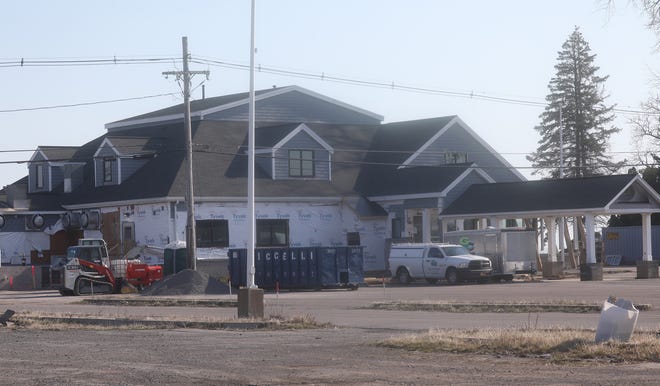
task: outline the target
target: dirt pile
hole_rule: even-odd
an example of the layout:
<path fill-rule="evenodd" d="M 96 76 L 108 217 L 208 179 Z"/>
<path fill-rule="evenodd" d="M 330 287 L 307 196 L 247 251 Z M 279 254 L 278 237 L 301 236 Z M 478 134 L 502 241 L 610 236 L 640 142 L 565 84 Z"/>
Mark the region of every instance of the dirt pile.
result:
<path fill-rule="evenodd" d="M 151 296 L 184 295 L 230 294 L 229 288 L 227 285 L 208 275 L 194 270 L 187 269 L 181 271 L 174 275 L 169 276 L 160 281 L 155 283 L 141 292 L 142 295 Z"/>

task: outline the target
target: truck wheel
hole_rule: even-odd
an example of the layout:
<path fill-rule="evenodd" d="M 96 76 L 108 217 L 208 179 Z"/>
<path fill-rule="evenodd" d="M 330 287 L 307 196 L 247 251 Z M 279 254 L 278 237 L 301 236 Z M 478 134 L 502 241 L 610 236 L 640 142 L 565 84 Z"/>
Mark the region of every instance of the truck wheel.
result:
<path fill-rule="evenodd" d="M 411 282 L 411 278 L 409 273 L 406 268 L 400 268 L 397 272 L 397 278 L 399 282 L 400 283 L 406 285 L 410 283 Z"/>
<path fill-rule="evenodd" d="M 81 295 L 80 290 L 80 286 L 82 285 L 80 276 L 75 281 L 73 291 L 73 295 L 78 296 L 80 296 Z"/>
<path fill-rule="evenodd" d="M 458 282 L 458 273 L 456 269 L 452 267 L 447 269 L 446 274 L 446 279 L 448 284 L 451 285 L 456 285 Z"/>
<path fill-rule="evenodd" d="M 65 296 L 71 296 L 73 295 L 73 291 L 66 289 L 60 289 L 59 291 L 60 295 Z"/>

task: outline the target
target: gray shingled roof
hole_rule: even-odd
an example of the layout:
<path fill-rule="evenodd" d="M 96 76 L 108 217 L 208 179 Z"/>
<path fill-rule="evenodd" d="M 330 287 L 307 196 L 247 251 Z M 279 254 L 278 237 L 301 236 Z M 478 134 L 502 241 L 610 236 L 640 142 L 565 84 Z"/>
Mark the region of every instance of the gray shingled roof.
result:
<path fill-rule="evenodd" d="M 43 153 L 48 160 L 58 162 L 70 160 L 74 155 L 79 148 L 80 147 L 68 146 L 39 146 L 39 150 Z"/>
<path fill-rule="evenodd" d="M 190 104 L 190 109 L 191 113 L 208 110 L 208 109 L 240 101 L 249 97 L 249 92 L 239 93 L 207 98 L 198 100 L 192 100 Z M 184 104 L 183 103 L 147 113 L 116 121 L 111 123 L 111 124 L 136 120 L 147 119 L 162 117 L 184 113 Z M 282 88 L 269 88 L 255 91 L 255 95 L 259 95 L 267 92 L 271 92 Z"/>
<path fill-rule="evenodd" d="M 476 184 L 469 187 L 464 193 L 442 212 L 441 216 L 485 215 L 503 213 L 536 212 L 603 208 L 635 178 L 634 174 L 603 176 L 554 180 L 542 180 L 508 183 L 484 184 Z"/>
<path fill-rule="evenodd" d="M 334 197 L 340 196 L 431 193 L 441 191 L 454 181 L 469 165 L 457 165 L 453 167 L 417 167 L 398 170 L 392 165 L 365 165 L 366 160 L 376 154 L 387 154 L 390 159 L 400 160 L 409 157 L 415 149 L 415 144 L 424 143 L 441 127 L 445 119 L 422 121 L 381 125 L 306 124 L 321 138 L 338 151 L 333 154 L 332 180 L 273 180 L 257 168 L 255 185 L 257 197 L 289 197 L 293 196 Z M 80 148 L 78 154 L 87 154 L 89 162 L 85 167 L 85 181 L 73 193 L 64 195 L 64 204 L 78 204 L 166 197 L 183 197 L 186 192 L 184 133 L 181 123 L 170 123 L 112 132 L 111 141 L 133 146 L 137 144 L 146 146 L 143 138 L 156 138 L 160 141 L 156 155 L 119 186 L 94 187 L 91 156 L 104 137 L 100 137 Z M 244 197 L 247 189 L 247 157 L 242 149 L 247 143 L 247 127 L 245 122 L 211 121 L 195 121 L 193 125 L 193 141 L 196 145 L 194 156 L 195 195 L 199 197 Z M 259 145 L 271 145 L 296 128 L 298 124 L 277 125 L 256 127 L 261 139 L 256 140 Z M 396 153 L 380 153 L 376 139 L 381 133 L 386 130 L 388 136 L 395 136 L 394 130 L 402 130 L 407 141 Z M 362 205 L 358 208 L 365 213 L 380 213 L 379 209 Z"/>

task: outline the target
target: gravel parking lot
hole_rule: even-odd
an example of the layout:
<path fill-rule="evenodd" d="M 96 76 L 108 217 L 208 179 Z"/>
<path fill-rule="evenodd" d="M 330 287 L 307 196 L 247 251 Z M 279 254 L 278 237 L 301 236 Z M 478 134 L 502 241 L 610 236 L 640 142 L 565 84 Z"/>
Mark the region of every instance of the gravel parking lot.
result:
<path fill-rule="evenodd" d="M 585 361 L 571 365 L 553 365 L 545 358 L 515 358 L 503 356 L 408 352 L 374 346 L 375 342 L 394 336 L 425 331 L 431 328 L 545 327 L 562 326 L 595 329 L 600 314 L 542 313 L 538 314 L 462 313 L 372 310 L 365 307 L 376 301 L 419 301 L 438 300 L 466 302 L 525 301 L 531 302 L 574 301 L 599 303 L 611 295 L 650 305 L 651 309 L 640 314 L 638 328 L 660 329 L 660 283 L 657 279 L 637 280 L 628 271 L 606 276 L 603 282 L 584 282 L 574 279 L 503 284 L 448 286 L 444 285 L 380 286 L 363 287 L 356 291 L 335 290 L 265 294 L 266 314 L 291 316 L 304 314 L 312 316 L 319 322 L 331 322 L 335 328 L 289 331 L 172 329 L 168 330 L 29 330 L 0 327 L 0 367 L 4 371 L 0 383 L 11 384 L 358 384 L 635 384 L 656 384 L 660 373 L 660 363 L 598 365 Z M 165 317 L 177 319 L 224 320 L 236 318 L 236 308 L 101 306 L 80 304 L 80 298 L 59 296 L 55 291 L 15 292 L 0 292 L 0 311 L 9 308 L 21 312 L 144 318 Z M 236 298 L 229 295 L 218 295 L 213 298 Z M 103 295 L 110 297 L 129 295 Z"/>

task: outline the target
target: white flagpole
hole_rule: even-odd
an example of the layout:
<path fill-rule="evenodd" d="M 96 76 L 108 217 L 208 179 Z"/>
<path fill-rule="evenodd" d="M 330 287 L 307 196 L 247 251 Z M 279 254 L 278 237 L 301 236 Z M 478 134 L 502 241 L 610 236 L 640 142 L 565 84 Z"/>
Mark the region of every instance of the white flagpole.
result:
<path fill-rule="evenodd" d="M 251 34 L 250 57 L 249 103 L 248 132 L 248 200 L 247 204 L 248 208 L 249 230 L 248 234 L 247 257 L 247 284 L 249 288 L 256 288 L 255 281 L 254 251 L 255 243 L 255 200 L 254 193 L 255 145 L 254 134 L 255 136 L 255 107 L 254 84 L 254 65 L 255 43 L 255 0 L 251 0 Z"/>

